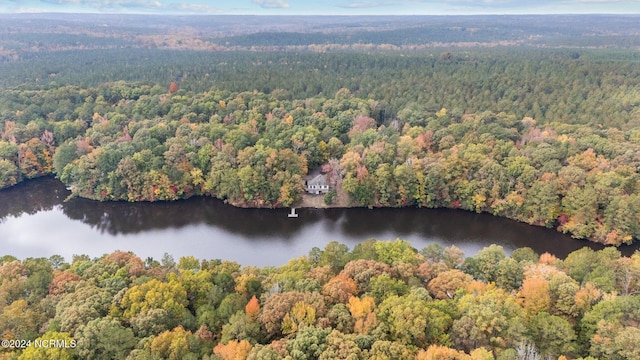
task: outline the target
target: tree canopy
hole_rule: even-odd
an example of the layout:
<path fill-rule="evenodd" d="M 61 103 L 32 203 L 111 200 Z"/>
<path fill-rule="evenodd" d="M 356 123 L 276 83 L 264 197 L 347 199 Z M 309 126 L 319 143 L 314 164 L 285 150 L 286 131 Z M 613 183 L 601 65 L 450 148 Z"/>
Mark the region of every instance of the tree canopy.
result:
<path fill-rule="evenodd" d="M 339 246 L 342 265 L 323 265 L 314 261 L 317 251 L 279 267 L 259 268 L 221 261 L 184 257 L 174 261 L 143 261 L 132 253 L 117 252 L 94 259 L 77 255 L 70 264 L 59 258 L 19 260 L 6 256 L 0 265 L 0 331 L 5 339 L 26 339 L 32 344 L 21 348 L 2 348 L 1 358 L 122 359 L 336 359 L 406 358 L 509 359 L 524 355 L 553 358 L 634 358 L 640 309 L 635 290 L 640 274 L 632 270 L 638 254 L 626 258 L 614 249 L 573 251 L 566 259 L 536 254 L 528 248 L 515 250 L 512 257 L 495 245 L 465 259 L 458 249 L 430 246 L 417 252 L 406 240 L 384 241 L 369 240 L 352 249 L 338 243 L 329 243 L 323 251 L 331 253 Z M 501 270 L 509 260 L 517 264 L 523 280 L 516 282 L 500 280 Z M 368 259 L 361 247 L 371 246 L 385 262 Z M 47 348 L 33 346 L 36 341 L 56 344 Z M 597 269 L 602 261 L 608 261 L 609 272 Z M 444 262 L 445 254 L 456 254 L 457 260 Z M 487 273 L 499 274 L 493 279 Z M 261 286 L 247 286 L 254 282 Z"/>

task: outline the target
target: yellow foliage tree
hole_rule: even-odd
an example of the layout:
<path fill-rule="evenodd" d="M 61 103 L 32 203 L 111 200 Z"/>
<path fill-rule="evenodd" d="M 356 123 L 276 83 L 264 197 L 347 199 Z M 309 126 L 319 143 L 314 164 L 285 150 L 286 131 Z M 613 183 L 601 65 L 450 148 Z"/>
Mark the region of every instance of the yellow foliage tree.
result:
<path fill-rule="evenodd" d="M 46 360 L 50 359 L 65 360 L 69 360 L 74 359 L 76 343 L 69 333 L 57 332 L 46 332 L 43 336 L 38 338 L 34 343 L 38 342 L 42 343 L 51 344 L 50 341 L 55 341 L 56 346 L 46 345 L 48 346 L 37 346 L 33 345 L 26 348 L 22 353 L 18 359 L 21 360 Z"/>
<path fill-rule="evenodd" d="M 361 299 L 357 297 L 350 297 L 347 306 L 352 316 L 355 320 L 354 329 L 357 334 L 368 334 L 371 330 L 377 326 L 377 319 L 374 312 L 375 308 L 375 302 L 373 298 L 369 296 L 366 296 Z"/>
<path fill-rule="evenodd" d="M 602 296 L 602 292 L 597 288 L 590 282 L 587 282 L 575 295 L 574 299 L 577 307 L 583 312 L 588 311 Z"/>
<path fill-rule="evenodd" d="M 297 303 L 292 307 L 291 311 L 286 314 L 285 315 L 282 321 L 281 328 L 283 334 L 288 335 L 294 334 L 300 327 L 312 325 L 315 323 L 316 316 L 316 312 L 314 308 L 302 301 Z"/>
<path fill-rule="evenodd" d="M 251 344 L 246 340 L 233 340 L 226 344 L 219 343 L 214 349 L 214 354 L 220 356 L 224 360 L 245 360 L 249 352 L 252 348 Z"/>
<path fill-rule="evenodd" d="M 187 293 L 182 284 L 176 280 L 172 280 L 167 283 L 154 279 L 145 283 L 131 287 L 124 295 L 120 305 L 120 309 L 114 306 L 111 311 L 115 317 L 121 311 L 124 318 L 129 319 L 145 311 L 152 309 L 163 309 L 167 311 L 169 315 L 170 324 L 167 324 L 170 328 L 178 324 L 181 320 L 187 305 Z"/>
<path fill-rule="evenodd" d="M 181 325 L 172 330 L 163 332 L 153 339 L 151 346 L 152 353 L 165 359 L 174 360 L 178 360 L 183 358 L 191 351 L 196 349 L 190 349 L 189 337 L 193 335 L 190 331 L 186 331 Z"/>
<path fill-rule="evenodd" d="M 549 290 L 549 284 L 547 280 L 539 278 L 526 278 L 523 282 L 523 284 L 520 290 L 519 295 L 523 307 L 530 317 L 540 312 L 549 312 L 551 301 Z"/>
<path fill-rule="evenodd" d="M 430 345 L 427 350 L 422 350 L 416 355 L 416 360 L 470 360 L 470 356 L 460 351 L 444 346 L 434 345 Z"/>

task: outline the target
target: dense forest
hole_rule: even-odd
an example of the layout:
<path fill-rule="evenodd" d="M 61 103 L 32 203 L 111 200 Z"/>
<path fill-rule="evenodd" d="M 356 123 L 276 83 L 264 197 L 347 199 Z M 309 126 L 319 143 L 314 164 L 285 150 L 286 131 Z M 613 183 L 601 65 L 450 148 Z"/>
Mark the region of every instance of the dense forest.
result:
<path fill-rule="evenodd" d="M 344 87 L 328 98 L 320 95 L 304 99 L 295 98 L 287 90 L 276 89 L 269 93 L 216 90 L 197 92 L 180 89 L 176 82 L 166 87 L 119 81 L 92 87 L 53 84 L 33 89 L 18 88 L 1 90 L 0 167 L 0 186 L 10 186 L 27 179 L 54 173 L 79 196 L 100 200 L 152 201 L 181 199 L 196 195 L 215 196 L 237 206 L 276 207 L 296 205 L 300 200 L 308 169 L 323 168 L 336 192 L 327 198 L 328 204 L 345 194 L 349 206 L 386 207 L 409 206 L 458 208 L 498 215 L 558 230 L 606 244 L 628 243 L 640 236 L 638 173 L 640 162 L 640 132 L 631 125 L 639 119 L 634 105 L 621 103 L 619 127 L 614 120 L 586 118 L 582 122 L 546 122 L 502 112 L 467 113 L 442 107 L 435 112 L 419 102 L 412 102 L 393 115 L 380 100 L 359 97 Z M 600 103 L 613 104 L 613 98 Z"/>
<path fill-rule="evenodd" d="M 101 201 L 153 202 L 210 196 L 240 207 L 270 208 L 304 206 L 304 182 L 311 174 L 324 173 L 332 190 L 320 199 L 322 206 L 452 208 L 509 218 L 615 246 L 640 240 L 640 64 L 638 16 L 406 17 L 278 17 L 170 17 L 36 15 L 0 15 L 0 190 L 42 176 L 56 176 L 75 196 Z M 335 242 L 279 267 L 257 267 L 193 257 L 153 259 L 119 251 L 94 259 L 78 254 L 69 262 L 60 256 L 20 259 L 0 253 L 0 359 L 290 359 L 640 359 L 640 253 L 626 258 L 613 246 L 597 252 L 586 247 L 561 259 L 523 247 L 508 254 L 495 244 L 468 258 L 457 248 L 432 245 L 418 251 L 405 241 L 366 240 L 352 249 Z"/>
<path fill-rule="evenodd" d="M 44 89 L 71 84 L 83 88 L 102 86 L 120 80 L 148 85 L 158 85 L 165 90 L 173 80 L 192 95 L 214 90 L 241 92 L 257 90 L 268 94 L 277 89 L 287 90 L 291 99 L 304 99 L 315 96 L 332 97 L 343 87 L 358 97 L 378 101 L 387 119 L 398 114 L 404 109 L 434 113 L 444 107 L 459 114 L 491 111 L 532 117 L 539 122 L 577 123 L 619 128 L 625 130 L 638 126 L 638 92 L 640 55 L 637 51 L 573 49 L 565 50 L 508 47 L 493 49 L 465 49 L 443 48 L 429 51 L 393 52 L 339 52 L 335 53 L 287 52 L 219 52 L 130 49 L 67 51 L 53 53 L 49 56 L 34 56 L 15 62 L 0 63 L 0 84 L 7 89 Z M 49 108 L 38 110 L 40 118 L 54 112 Z"/>
<path fill-rule="evenodd" d="M 306 177 L 315 170 L 325 173 L 333 190 L 324 199 L 328 206 L 457 208 L 503 216 L 607 244 L 629 243 L 640 237 L 640 107 L 640 56 L 635 48 L 636 17 L 620 17 L 612 29 L 585 20 L 613 20 L 609 17 L 556 17 L 557 25 L 542 17 L 480 17 L 336 18 L 282 18 L 278 25 L 265 18 L 246 18 L 244 31 L 233 18 L 203 18 L 187 27 L 188 19 L 178 18 L 156 23 L 153 17 L 93 17 L 100 26 L 58 15 L 32 15 L 36 18 L 7 17 L 0 27 L 2 43 L 0 73 L 0 188 L 45 175 L 55 175 L 78 196 L 99 200 L 164 201 L 202 195 L 217 197 L 239 207 L 300 207 Z"/>
<path fill-rule="evenodd" d="M 2 339 L 24 339 L 25 343 L 2 343 L 0 359 L 410 359 L 632 359 L 639 358 L 640 256 L 622 257 L 614 247 L 599 251 L 583 248 L 560 260 L 547 253 L 539 255 L 528 248 L 517 249 L 508 257 L 500 246 L 493 245 L 468 258 L 455 246 L 446 248 L 433 244 L 417 252 L 406 240 L 384 241 L 367 240 L 352 249 L 335 242 L 279 267 L 258 268 L 225 261 L 182 257 L 176 262 L 168 253 L 160 260 L 149 258 L 144 260 L 128 252 L 116 252 L 94 259 L 76 255 L 69 264 L 59 256 L 19 260 L 7 254 L 0 259 L 0 326 Z M 51 339 L 56 346 L 35 346 Z"/>

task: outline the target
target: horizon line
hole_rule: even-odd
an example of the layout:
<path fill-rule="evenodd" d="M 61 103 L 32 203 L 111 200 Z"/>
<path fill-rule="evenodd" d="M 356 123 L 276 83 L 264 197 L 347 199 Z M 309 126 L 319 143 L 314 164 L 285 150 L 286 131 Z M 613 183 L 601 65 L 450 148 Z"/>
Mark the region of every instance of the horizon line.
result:
<path fill-rule="evenodd" d="M 636 13 L 614 12 L 572 13 L 495 13 L 471 14 L 453 14 L 449 13 L 433 14 L 301 14 L 271 14 L 249 13 L 245 14 L 225 13 L 191 13 L 187 12 L 165 13 L 143 12 L 79 12 L 57 11 L 36 11 L 14 12 L 2 12 L 0 9 L 0 16 L 3 15 L 112 15 L 121 16 L 125 15 L 150 16 L 192 16 L 196 17 L 217 16 L 248 16 L 271 17 L 437 17 L 467 17 L 490 16 L 640 16 L 640 12 Z"/>

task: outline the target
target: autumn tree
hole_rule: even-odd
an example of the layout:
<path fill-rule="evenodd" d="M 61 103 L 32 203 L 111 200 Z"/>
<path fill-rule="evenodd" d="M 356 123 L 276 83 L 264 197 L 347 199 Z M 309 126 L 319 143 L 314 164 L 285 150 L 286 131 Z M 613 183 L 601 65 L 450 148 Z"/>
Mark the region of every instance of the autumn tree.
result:
<path fill-rule="evenodd" d="M 140 285 L 133 286 L 126 291 L 116 310 L 112 309 L 112 313 L 117 314 L 121 313 L 124 319 L 131 319 L 141 313 L 153 309 L 164 309 L 167 313 L 167 328 L 172 328 L 183 321 L 188 314 L 186 308 L 187 302 L 185 289 L 179 282 L 173 281 L 166 283 L 153 279 Z"/>
<path fill-rule="evenodd" d="M 26 348 L 18 358 L 20 360 L 43 360 L 50 359 L 71 360 L 75 358 L 76 351 L 75 348 L 77 344 L 75 339 L 70 336 L 70 334 L 62 332 L 49 331 L 37 338 L 34 342 L 38 341 L 46 344 L 50 341 L 55 341 L 56 343 L 63 342 L 64 345 L 60 346 L 30 346 Z"/>
<path fill-rule="evenodd" d="M 242 360 L 246 359 L 248 354 L 252 347 L 248 341 L 244 340 L 240 341 L 234 340 L 226 344 L 220 343 L 214 348 L 214 354 L 218 355 L 224 360 Z"/>
<path fill-rule="evenodd" d="M 630 257 L 621 257 L 615 261 L 616 285 L 616 290 L 622 295 L 634 295 L 640 293 L 640 254 L 635 253 Z"/>
<path fill-rule="evenodd" d="M 171 360 L 186 359 L 195 359 L 199 358 L 199 344 L 197 339 L 190 331 L 186 331 L 181 325 L 169 331 L 165 331 L 157 335 L 152 341 L 150 345 L 150 349 L 152 354 L 158 357 Z"/>
<path fill-rule="evenodd" d="M 18 169 L 14 163 L 8 160 L 4 159 L 0 159 L 0 188 L 10 187 L 17 184 L 19 178 Z"/>
<path fill-rule="evenodd" d="M 53 273 L 54 276 L 49 286 L 49 294 L 54 295 L 59 295 L 63 293 L 75 290 L 75 285 L 81 280 L 80 276 L 68 270 L 62 271 L 58 270 Z"/>
<path fill-rule="evenodd" d="M 417 360 L 468 360 L 470 356 L 463 352 L 456 350 L 446 346 L 431 345 L 425 350 L 420 350 L 416 357 Z"/>
<path fill-rule="evenodd" d="M 475 279 L 487 282 L 495 282 L 497 278 L 500 261 L 506 258 L 506 255 L 502 247 L 494 244 L 484 248 L 477 253 L 473 258 L 467 258 L 463 266 L 466 272 L 473 276 Z"/>
<path fill-rule="evenodd" d="M 7 305 L 2 307 L 0 314 L 0 330 L 4 338 L 17 339 L 33 340 L 37 337 L 40 326 L 42 326 L 44 318 L 43 314 L 33 307 L 29 305 L 27 301 L 23 299 L 18 299 Z"/>
<path fill-rule="evenodd" d="M 349 249 L 346 245 L 340 243 L 333 241 L 328 243 L 325 247 L 321 252 L 318 261 L 319 266 L 329 265 L 331 269 L 334 273 L 337 273 L 343 269 L 346 263 L 350 260 L 350 256 Z"/>
<path fill-rule="evenodd" d="M 283 335 L 290 335 L 297 332 L 298 330 L 308 326 L 314 325 L 316 321 L 316 310 L 308 304 L 301 302 L 297 302 L 283 318 L 281 327 Z"/>
<path fill-rule="evenodd" d="M 261 329 L 257 319 L 252 317 L 247 313 L 240 311 L 230 317 L 227 323 L 222 326 L 221 341 L 225 343 L 231 340 L 246 340 L 253 344 L 254 344 L 262 339 Z"/>
<path fill-rule="evenodd" d="M 454 321 L 452 329 L 452 339 L 457 346 L 468 351 L 482 346 L 493 349 L 504 349 L 516 344 L 522 337 L 525 330 L 523 323 L 524 315 L 523 309 L 517 304 L 516 300 L 501 289 L 491 288 L 482 294 L 468 294 L 459 299 L 458 306 L 461 317 Z"/>
<path fill-rule="evenodd" d="M 366 292 L 369 288 L 371 278 L 381 275 L 384 273 L 391 274 L 391 268 L 387 264 L 373 260 L 360 259 L 348 262 L 340 273 L 352 279 L 356 282 L 357 289 L 359 294 Z"/>
<path fill-rule="evenodd" d="M 549 356 L 556 357 L 562 355 L 571 355 L 577 350 L 576 343 L 577 336 L 571 324 L 564 318 L 551 315 L 546 312 L 541 312 L 534 315 L 530 320 L 529 328 L 532 339 L 539 350 L 542 356 Z"/>
<path fill-rule="evenodd" d="M 81 286 L 76 286 L 75 292 L 70 292 L 62 296 L 56 306 L 54 320 L 58 322 L 61 330 L 69 333 L 73 336 L 78 328 L 88 323 L 93 320 L 101 318 L 108 314 L 114 294 L 107 289 L 101 288 L 90 283 L 86 282 L 80 282 Z"/>
<path fill-rule="evenodd" d="M 359 334 L 367 334 L 377 326 L 377 320 L 375 310 L 375 302 L 373 298 L 365 295 L 363 298 L 353 297 L 349 298 L 347 306 L 355 322 L 354 327 L 354 331 Z"/>
<path fill-rule="evenodd" d="M 341 303 L 339 303 L 332 306 L 327 312 L 325 317 L 318 319 L 317 324 L 324 327 L 329 327 L 331 328 L 347 334 L 353 333 L 354 323 L 355 321 L 351 315 L 346 305 Z"/>
<path fill-rule="evenodd" d="M 169 93 L 172 94 L 176 93 L 179 89 L 179 87 L 177 83 L 175 82 L 171 82 L 168 91 L 169 89 Z"/>
<path fill-rule="evenodd" d="M 388 274 L 384 273 L 384 274 L 371 278 L 370 283 L 370 288 L 366 295 L 373 297 L 379 304 L 385 298 L 389 296 L 395 295 L 400 296 L 404 295 L 408 292 L 409 288 L 407 284 L 403 281 L 398 279 L 393 278 Z"/>
<path fill-rule="evenodd" d="M 341 274 L 330 279 L 322 288 L 322 293 L 325 297 L 327 303 L 346 303 L 349 298 L 356 294 L 357 290 L 356 284 L 354 280 L 345 276 Z"/>
<path fill-rule="evenodd" d="M 469 284 L 470 284 L 472 280 L 471 276 L 466 274 L 459 270 L 449 270 L 439 274 L 428 283 L 428 289 L 437 299 L 452 299 L 458 290 L 463 289 Z"/>
<path fill-rule="evenodd" d="M 428 344 L 437 343 L 446 343 L 448 340 L 447 332 L 452 323 L 451 317 L 440 309 L 439 310 L 436 304 L 427 302 L 429 296 L 424 289 L 415 289 L 409 294 L 401 297 L 395 296 L 390 296 L 381 303 L 376 312 L 379 323 L 386 325 L 390 339 L 397 341 L 407 346 L 411 345 L 419 347 L 424 347 Z"/>
<path fill-rule="evenodd" d="M 378 340 L 373 343 L 369 352 L 369 359 L 376 360 L 398 360 L 411 358 L 415 355 L 410 349 L 401 343 L 384 340 Z"/>
<path fill-rule="evenodd" d="M 363 352 L 355 341 L 355 335 L 346 335 L 334 329 L 325 339 L 326 347 L 317 359 L 322 360 L 345 359 L 360 359 L 364 356 Z"/>
<path fill-rule="evenodd" d="M 324 316 L 326 311 L 323 296 L 318 293 L 285 292 L 271 295 L 265 302 L 261 312 L 258 318 L 261 324 L 264 328 L 267 339 L 272 339 L 281 335 L 283 321 L 287 313 L 292 321 L 290 312 L 297 303 L 302 303 L 299 306 L 302 316 L 297 318 L 304 320 L 305 318 L 309 319 L 308 315 L 308 309 L 312 309 L 316 313 L 312 316 L 315 318 Z"/>
<path fill-rule="evenodd" d="M 547 280 L 539 278 L 526 278 L 523 283 L 518 295 L 522 302 L 523 307 L 530 317 L 541 312 L 548 312 L 551 305 L 551 300 L 549 290 L 549 284 Z"/>
<path fill-rule="evenodd" d="M 163 332 L 169 330 L 169 325 L 171 321 L 169 313 L 163 309 L 154 308 L 152 309 L 144 310 L 129 320 L 132 329 L 137 336 L 142 337 L 154 336 Z"/>
<path fill-rule="evenodd" d="M 598 303 L 588 312 L 584 316 L 581 320 L 579 326 L 580 330 L 579 335 L 579 341 L 587 346 L 590 344 L 589 351 L 591 355 L 596 357 L 619 358 L 632 358 L 636 351 L 637 347 L 632 345 L 635 338 L 635 334 L 639 333 L 637 325 L 640 303 L 636 297 L 632 296 L 622 296 L 611 298 Z"/>
<path fill-rule="evenodd" d="M 260 307 L 259 302 L 255 295 L 250 299 L 250 300 L 245 307 L 245 312 L 248 317 L 252 320 L 257 320 L 260 311 Z"/>
<path fill-rule="evenodd" d="M 104 359 L 125 358 L 137 342 L 131 329 L 125 327 L 117 320 L 111 317 L 106 317 L 93 320 L 79 327 L 74 337 L 77 341 L 77 354 L 83 358 L 100 359 Z"/>

